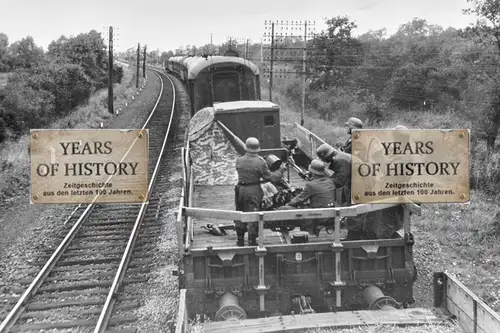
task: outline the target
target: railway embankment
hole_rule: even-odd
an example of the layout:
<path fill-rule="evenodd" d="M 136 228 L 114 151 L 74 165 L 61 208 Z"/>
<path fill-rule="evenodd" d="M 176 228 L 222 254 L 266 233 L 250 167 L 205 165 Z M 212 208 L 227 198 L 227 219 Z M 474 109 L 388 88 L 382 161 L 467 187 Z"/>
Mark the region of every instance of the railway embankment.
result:
<path fill-rule="evenodd" d="M 2 152 L 1 158 L 5 158 L 4 152 L 8 152 L 12 167 L 3 170 L 1 174 L 0 187 L 14 189 L 11 193 L 4 193 L 0 201 L 0 232 L 1 236 L 0 241 L 0 295 L 8 293 L 8 288 L 18 280 L 28 267 L 28 263 L 39 250 L 57 247 L 59 239 L 53 237 L 62 231 L 65 220 L 77 206 L 73 205 L 31 205 L 29 199 L 30 188 L 28 140 L 26 136 Z M 147 73 L 147 80 L 140 80 L 140 89 L 135 89 L 135 78 L 132 71 L 128 71 L 121 87 L 115 87 L 114 93 L 117 98 L 115 104 L 120 110 L 118 114 L 112 115 L 107 112 L 104 92 L 100 91 L 91 97 L 88 104 L 77 109 L 71 115 L 52 124 L 51 128 L 100 128 L 102 123 L 103 128 L 140 128 L 146 119 L 158 96 L 161 86 L 158 77 L 151 73 Z M 127 100 L 127 107 L 120 107 L 120 101 L 124 105 Z"/>

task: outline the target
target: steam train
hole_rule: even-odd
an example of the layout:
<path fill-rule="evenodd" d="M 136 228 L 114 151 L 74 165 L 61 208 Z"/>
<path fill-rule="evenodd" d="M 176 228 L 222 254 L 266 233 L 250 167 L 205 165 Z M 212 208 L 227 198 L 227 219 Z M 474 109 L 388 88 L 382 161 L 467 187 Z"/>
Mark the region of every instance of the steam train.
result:
<path fill-rule="evenodd" d="M 304 186 L 306 180 L 300 176 L 301 171 L 315 156 L 316 148 L 325 141 L 296 123 L 295 138 L 282 138 L 280 131 L 280 110 L 278 104 L 260 100 L 259 71 L 254 64 L 236 57 L 174 57 L 165 62 L 165 70 L 178 76 L 186 85 L 193 112 L 182 151 L 183 186 L 177 219 L 177 233 L 180 256 L 179 266 L 175 273 L 178 277 L 181 296 L 177 332 L 185 332 L 188 320 L 201 313 L 213 322 L 205 326 L 205 332 L 223 330 L 228 321 L 250 320 L 257 318 L 297 314 L 303 325 L 310 324 L 313 314 L 366 309 L 403 309 L 413 303 L 413 285 L 416 280 L 412 249 L 414 241 L 410 228 L 410 212 L 419 213 L 419 206 L 404 205 L 404 227 L 396 238 L 371 240 L 346 241 L 342 239 L 341 218 L 398 206 L 394 204 L 362 205 L 322 209 L 272 210 L 245 213 L 235 210 L 234 186 L 237 182 L 235 163 L 237 157 L 244 153 L 244 141 L 251 136 L 260 139 L 262 156 L 273 169 L 280 163 L 293 161 L 292 157 L 300 157 L 301 164 L 288 169 L 285 188 L 270 188 L 262 185 L 268 199 L 278 196 L 283 191 L 295 191 Z M 236 247 L 236 234 L 232 226 L 234 220 L 259 223 L 258 246 Z M 315 225 L 315 232 L 304 232 L 311 223 Z M 314 224 L 319 220 L 330 221 L 328 225 Z M 432 314 L 420 312 L 429 319 Z"/>

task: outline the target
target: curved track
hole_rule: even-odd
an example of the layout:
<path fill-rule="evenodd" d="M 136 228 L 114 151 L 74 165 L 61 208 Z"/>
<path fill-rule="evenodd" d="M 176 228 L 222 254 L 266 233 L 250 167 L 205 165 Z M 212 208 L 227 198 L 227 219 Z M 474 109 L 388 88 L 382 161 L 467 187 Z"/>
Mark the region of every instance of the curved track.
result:
<path fill-rule="evenodd" d="M 94 332 L 104 332 L 108 326 L 135 321 L 135 318 L 121 317 L 110 320 L 113 310 L 128 309 L 139 306 L 139 301 L 131 297 L 120 297 L 118 293 L 122 285 L 146 281 L 147 277 L 151 240 L 157 237 L 161 226 L 157 219 L 160 202 L 151 198 L 151 194 L 159 173 L 160 167 L 172 126 L 176 102 L 174 82 L 168 77 L 155 71 L 161 82 L 161 92 L 152 111 L 143 127 L 149 129 L 149 174 L 148 201 L 140 205 L 103 205 L 95 204 L 78 206 L 65 223 L 71 229 L 54 252 L 39 256 L 42 260 L 34 264 L 43 266 L 35 277 L 24 279 L 21 283 L 30 284 L 0 325 L 0 332 L 23 332 L 53 329 L 68 329 L 88 332 L 92 327 Z M 125 270 L 131 277 L 124 280 Z"/>

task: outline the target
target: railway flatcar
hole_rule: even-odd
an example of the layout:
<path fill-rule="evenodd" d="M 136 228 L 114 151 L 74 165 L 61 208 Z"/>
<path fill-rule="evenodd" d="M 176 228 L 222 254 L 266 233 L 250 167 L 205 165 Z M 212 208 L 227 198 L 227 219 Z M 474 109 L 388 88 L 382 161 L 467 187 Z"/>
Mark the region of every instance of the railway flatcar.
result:
<path fill-rule="evenodd" d="M 253 63 L 242 58 L 230 56 L 211 56 L 203 57 L 183 56 L 181 57 L 172 57 L 165 61 L 165 69 L 167 72 L 175 75 L 183 81 L 186 86 L 190 99 L 193 114 L 202 108 L 211 106 L 216 102 L 226 102 L 244 100 L 260 100 L 260 77 L 258 67 Z"/>
<path fill-rule="evenodd" d="M 273 211 L 273 207 L 266 211 L 251 213 L 235 212 L 234 187 L 237 181 L 235 162 L 237 156 L 244 153 L 244 141 L 250 136 L 265 137 L 260 154 L 268 161 L 271 169 L 276 159 L 287 162 L 295 149 L 312 160 L 316 148 L 323 141 L 297 124 L 297 137 L 293 140 L 283 140 L 280 133 L 278 105 L 267 101 L 239 101 L 235 102 L 216 103 L 197 112 L 191 120 L 183 153 L 184 188 L 177 221 L 180 253 L 181 257 L 178 272 L 180 287 L 185 293 L 185 303 L 186 317 L 204 314 L 213 321 L 238 320 L 267 317 L 275 315 L 310 314 L 323 312 L 406 308 L 414 302 L 413 287 L 416 277 L 412 251 L 414 241 L 410 229 L 410 211 L 419 212 L 419 206 L 404 205 L 405 219 L 404 228 L 396 238 L 375 240 L 344 241 L 341 234 L 340 218 L 398 206 L 394 204 L 364 205 L 327 209 L 308 209 L 284 211 Z M 236 247 L 236 234 L 231 227 L 234 220 L 259 223 L 258 246 Z M 269 190 L 275 195 L 302 187 L 305 181 L 295 169 L 289 168 L 287 181 L 288 189 Z M 316 219 L 328 220 L 330 224 L 315 225 L 315 232 L 306 228 Z"/>

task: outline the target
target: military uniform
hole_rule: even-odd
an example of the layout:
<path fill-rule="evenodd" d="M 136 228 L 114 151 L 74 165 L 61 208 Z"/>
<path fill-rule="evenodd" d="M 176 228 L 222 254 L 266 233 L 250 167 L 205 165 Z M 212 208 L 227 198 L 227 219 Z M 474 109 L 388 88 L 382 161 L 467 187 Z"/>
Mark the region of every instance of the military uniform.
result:
<path fill-rule="evenodd" d="M 353 117 L 352 117 L 348 119 L 348 121 L 344 124 L 348 126 L 349 130 L 349 137 L 348 139 L 341 148 L 340 150 L 346 153 L 351 154 L 352 154 L 352 141 L 351 132 L 353 128 L 355 129 L 359 129 L 363 128 L 363 123 L 360 119 Z"/>
<path fill-rule="evenodd" d="M 262 199 L 264 194 L 260 184 L 266 181 L 270 181 L 274 183 L 279 182 L 283 177 L 283 172 L 279 169 L 274 172 L 270 172 L 267 164 L 263 158 L 258 155 L 248 153 L 236 159 L 236 168 L 238 175 L 238 183 L 235 188 L 236 210 L 247 212 L 261 210 Z M 249 245 L 255 245 L 255 241 L 258 235 L 258 227 L 257 222 L 248 223 Z M 244 232 L 246 231 L 245 224 L 235 220 L 235 227 L 238 237 L 239 243 L 243 241 Z"/>
<path fill-rule="evenodd" d="M 325 176 L 324 171 L 325 166 L 323 162 L 319 160 L 313 160 L 309 167 L 309 171 L 314 175 L 312 180 L 306 182 L 302 192 L 295 197 L 285 206 L 279 208 L 280 210 L 295 209 L 299 205 L 305 203 L 308 199 L 311 205 L 307 208 L 325 208 L 335 206 L 335 184 L 333 179 Z M 321 218 L 323 219 L 306 219 L 301 227 L 301 230 L 306 230 L 313 234 L 318 235 L 320 230 L 316 227 L 328 221 L 328 219 Z"/>
<path fill-rule="evenodd" d="M 341 151 L 346 153 L 348 154 L 352 154 L 352 138 L 350 135 L 348 139 L 341 148 Z"/>
<path fill-rule="evenodd" d="M 338 198 L 337 202 L 346 203 L 350 203 L 351 191 L 351 164 L 352 162 L 351 155 L 343 152 L 338 152 L 333 158 L 330 163 L 329 169 L 333 171 L 333 175 L 331 177 L 335 184 L 336 188 L 342 188 L 342 197 Z"/>
<path fill-rule="evenodd" d="M 310 201 L 310 208 L 325 208 L 334 203 L 335 191 L 335 185 L 332 179 L 327 177 L 315 177 L 310 181 L 305 184 L 303 191 L 289 202 L 288 205 L 295 207 L 309 199 Z"/>
<path fill-rule="evenodd" d="M 364 232 L 363 239 L 387 239 L 393 237 L 395 232 L 402 228 L 404 223 L 404 209 L 402 205 L 393 207 L 369 213 L 368 214 L 363 230 Z M 402 161 L 410 159 L 411 161 L 412 156 L 395 156 L 389 161 L 384 162 L 386 163 L 398 163 Z M 406 135 L 395 132 L 393 141 L 398 141 L 405 142 L 409 139 Z M 408 130 L 405 126 L 399 125 L 394 128 L 394 130 Z M 373 157 L 376 154 L 382 155 L 384 153 L 380 151 L 376 151 L 374 152 L 369 152 Z M 382 146 L 379 142 L 376 146 Z M 408 181 L 409 183 L 411 180 L 411 176 Z"/>

